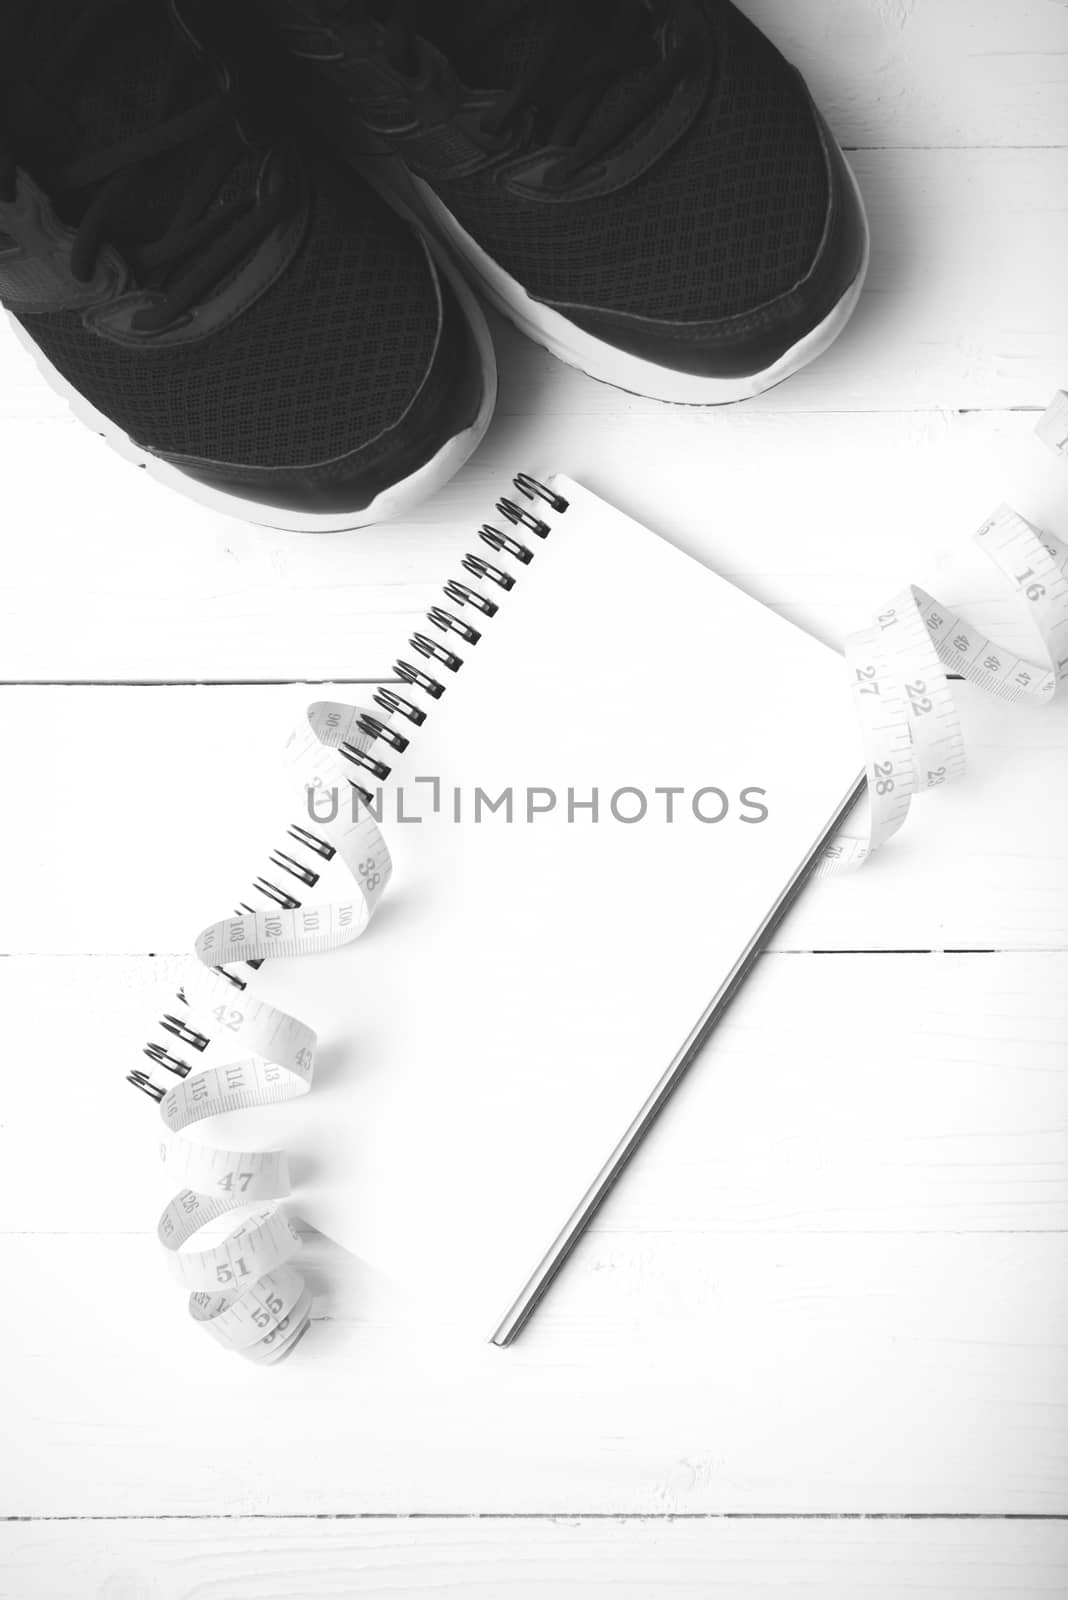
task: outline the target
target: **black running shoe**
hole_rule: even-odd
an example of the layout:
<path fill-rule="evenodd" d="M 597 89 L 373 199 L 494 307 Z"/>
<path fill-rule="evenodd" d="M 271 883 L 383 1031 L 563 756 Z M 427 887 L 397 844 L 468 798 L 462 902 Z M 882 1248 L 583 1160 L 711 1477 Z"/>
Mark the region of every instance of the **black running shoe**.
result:
<path fill-rule="evenodd" d="M 484 294 L 525 332 L 565 361 L 624 389 L 674 401 L 711 404 L 751 396 L 781 381 L 828 348 L 857 303 L 867 261 L 868 233 L 856 183 L 798 74 L 728 0 L 264 0 L 311 87 L 308 101 L 348 160 L 450 244 Z"/>
<path fill-rule="evenodd" d="M 317 530 L 358 526 L 399 513 L 447 480 L 469 455 L 487 426 L 495 394 L 495 370 L 486 324 L 459 272 L 441 272 L 422 238 L 372 191 L 332 165 L 257 145 L 238 120 L 228 83 L 188 30 L 185 10 L 158 0 L 3 0 L 0 10 L 0 299 L 41 365 L 81 417 L 154 475 L 227 513 L 270 524 Z"/>

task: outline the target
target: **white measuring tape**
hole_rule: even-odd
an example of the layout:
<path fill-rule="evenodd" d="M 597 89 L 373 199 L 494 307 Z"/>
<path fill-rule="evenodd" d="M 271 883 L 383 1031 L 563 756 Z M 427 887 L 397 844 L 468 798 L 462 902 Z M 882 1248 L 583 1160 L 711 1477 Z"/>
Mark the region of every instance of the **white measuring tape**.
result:
<path fill-rule="evenodd" d="M 190 1292 L 190 1315 L 224 1345 L 259 1363 L 274 1362 L 292 1350 L 309 1326 L 312 1294 L 291 1262 L 301 1238 L 278 1203 L 291 1191 L 285 1151 L 242 1152 L 201 1146 L 186 1131 L 220 1113 L 292 1101 L 311 1087 L 317 1036 L 305 1024 L 251 996 L 247 971 L 267 958 L 329 951 L 354 940 L 366 928 L 390 878 L 391 862 L 385 841 L 368 808 L 356 801 L 348 815 L 337 805 L 311 829 L 295 823 L 254 889 L 268 905 L 247 906 L 205 930 L 195 943 L 198 962 L 179 991 L 178 1010 L 161 1021 L 169 1041 L 147 1047 L 153 1071 L 131 1073 L 131 1081 L 157 1101 L 166 1133 L 160 1153 L 182 1187 L 159 1218 L 158 1233 L 179 1279 Z M 868 785 L 868 814 L 859 832 L 841 832 L 826 849 L 820 870 L 827 873 L 857 867 L 903 825 L 913 795 L 961 776 L 966 766 L 962 732 L 947 674 L 955 672 L 1008 701 L 1048 702 L 1068 677 L 1068 549 L 1003 506 L 980 528 L 976 539 L 1021 595 L 1040 639 L 1046 661 L 1040 666 L 1001 649 L 920 588 L 908 587 L 865 630 L 848 638 L 845 652 L 862 732 Z M 391 706 L 406 707 L 412 722 L 422 716 L 413 706 L 383 691 L 376 713 L 329 701 L 312 704 L 286 750 L 300 792 L 365 792 L 341 763 L 375 774 L 374 740 L 402 749 L 407 742 L 389 727 Z M 303 897 L 335 862 L 348 869 L 357 893 L 337 901 L 304 904 Z M 1060 394 L 1038 424 L 1039 437 L 1068 461 L 1068 395 Z M 185 1249 L 200 1230 L 239 1209 L 242 1217 L 220 1243 Z"/>
<path fill-rule="evenodd" d="M 871 627 L 846 639 L 845 653 L 863 740 L 868 793 L 867 814 L 859 832 L 843 831 L 827 846 L 820 870 L 824 874 L 855 868 L 898 831 L 906 819 L 913 796 L 964 775 L 966 759 L 960 721 L 947 673 L 956 673 L 998 697 L 1013 702 L 1047 703 L 1068 679 L 1068 547 L 1036 529 L 1008 506 L 1002 506 L 980 527 L 975 540 L 1014 587 L 1028 611 L 1046 659 L 1039 665 L 1000 648 L 923 590 L 910 585 L 879 613 Z M 1060 393 L 1040 421 L 1036 432 L 1048 447 L 1068 461 L 1068 395 Z"/>
<path fill-rule="evenodd" d="M 308 1328 L 312 1297 L 301 1275 L 286 1264 L 300 1247 L 300 1237 L 276 1202 L 291 1192 L 285 1151 L 246 1152 L 211 1148 L 185 1137 L 186 1131 L 218 1114 L 290 1101 L 310 1090 L 317 1035 L 303 1023 L 251 996 L 247 966 L 269 958 L 327 951 L 352 941 L 366 928 L 390 878 L 391 865 L 387 846 L 370 812 L 356 800 L 350 812 L 336 806 L 331 820 L 316 819 L 314 831 L 295 824 L 254 888 L 270 902 L 265 908 L 246 907 L 206 929 L 195 942 L 199 963 L 182 982 L 177 1013 L 162 1018 L 168 1043 L 150 1045 L 146 1051 L 157 1072 L 132 1074 L 132 1081 L 157 1101 L 166 1132 L 160 1155 L 183 1187 L 166 1206 L 156 1230 L 179 1280 L 190 1292 L 190 1314 L 221 1343 L 257 1362 L 275 1362 L 290 1351 Z M 371 714 L 351 706 L 322 701 L 308 708 L 305 723 L 290 738 L 286 754 L 300 792 L 349 789 L 350 779 L 341 762 L 369 750 L 374 738 L 360 724 Z M 358 893 L 342 901 L 306 904 L 284 886 L 289 881 L 303 896 L 335 862 L 348 869 Z M 184 1247 L 202 1229 L 239 1208 L 245 1214 L 221 1242 L 199 1249 Z M 179 1080 L 169 1087 L 159 1080 L 162 1071 Z M 246 972 L 231 970 L 230 963 L 246 963 Z"/>

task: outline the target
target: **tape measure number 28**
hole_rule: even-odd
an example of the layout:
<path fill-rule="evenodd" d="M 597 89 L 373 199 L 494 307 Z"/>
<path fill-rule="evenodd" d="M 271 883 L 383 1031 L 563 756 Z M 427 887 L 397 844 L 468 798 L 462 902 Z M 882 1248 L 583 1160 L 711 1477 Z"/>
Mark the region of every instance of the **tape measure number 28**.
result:
<path fill-rule="evenodd" d="M 913 796 L 963 776 L 966 757 L 959 716 L 947 674 L 957 674 L 1006 701 L 1046 704 L 1068 680 L 1068 546 L 1035 528 L 1010 507 L 1003 504 L 978 530 L 975 541 L 1010 582 L 1026 608 L 1041 646 L 1043 660 L 1038 664 L 1001 648 L 924 590 L 909 585 L 879 613 L 870 627 L 847 638 L 845 652 L 863 739 L 868 790 L 866 818 L 848 827 L 829 843 L 819 870 L 826 874 L 858 866 L 903 826 Z M 1068 394 L 1060 393 L 1041 419 L 1036 430 L 1040 439 L 1068 465 Z"/>

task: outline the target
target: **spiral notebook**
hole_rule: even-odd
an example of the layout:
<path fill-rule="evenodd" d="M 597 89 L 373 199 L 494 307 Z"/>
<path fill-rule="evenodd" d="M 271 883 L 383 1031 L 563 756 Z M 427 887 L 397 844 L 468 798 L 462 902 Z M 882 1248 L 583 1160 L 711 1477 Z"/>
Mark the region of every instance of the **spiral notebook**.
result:
<path fill-rule="evenodd" d="M 412 1297 L 427 1328 L 451 1326 L 508 1343 L 544 1290 L 856 793 L 860 749 L 841 657 L 570 480 L 522 477 L 444 591 L 397 668 L 400 681 L 379 691 L 353 780 L 375 801 L 394 862 L 392 883 L 373 924 L 355 944 L 316 959 L 272 961 L 264 977 L 269 1000 L 311 1022 L 321 1041 L 314 1093 L 284 1113 L 297 1211 Z M 301 858 L 301 840 L 291 831 L 287 859 Z M 278 1140 L 278 1120 L 266 1119 L 265 1137 Z M 701 1068 L 716 1071 L 714 1045 Z"/>

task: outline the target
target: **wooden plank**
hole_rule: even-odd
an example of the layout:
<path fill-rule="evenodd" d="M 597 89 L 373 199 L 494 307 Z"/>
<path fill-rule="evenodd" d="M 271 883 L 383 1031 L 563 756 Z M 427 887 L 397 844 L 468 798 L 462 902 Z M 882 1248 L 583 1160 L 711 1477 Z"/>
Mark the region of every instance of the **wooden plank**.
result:
<path fill-rule="evenodd" d="M 1063 1235 L 737 1235 L 683 1231 L 589 1237 L 574 1271 L 510 1352 L 462 1340 L 444 1324 L 416 1335 L 363 1263 L 325 1248 L 306 1250 L 320 1316 L 290 1362 L 267 1372 L 228 1356 L 191 1324 L 148 1236 L 23 1235 L 6 1239 L 2 1355 L 6 1452 L 0 1479 L 3 1512 L 21 1517 L 529 1513 L 997 1513 L 1063 1515 L 1068 1511 L 1068 1246 Z"/>
<path fill-rule="evenodd" d="M 991 1600 L 1011 1593 L 1013 1600 L 1044 1600 L 1068 1589 L 1068 1536 L 1062 1523 L 799 1521 L 772 1517 L 746 1521 L 406 1519 L 308 1523 L 294 1519 L 21 1525 L 0 1528 L 0 1596 L 8 1600 L 76 1600 L 91 1592 L 103 1600 L 321 1600 L 333 1597 L 401 1595 L 522 1600 L 548 1593 L 556 1600 L 585 1600 L 604 1591 L 617 1600 L 645 1600 L 670 1593 L 674 1600 L 777 1600 L 784 1592 L 817 1594 L 823 1600 L 894 1600 L 920 1593 L 928 1600 Z"/>
<path fill-rule="evenodd" d="M 1065 1138 L 1066 957 L 768 957 L 522 1341 L 509 1353 L 471 1344 L 442 1325 L 428 1341 L 376 1271 L 312 1234 L 303 1257 L 317 1295 L 315 1327 L 291 1363 L 269 1376 L 226 1356 L 187 1321 L 150 1229 L 162 1196 L 151 1105 L 119 1082 L 178 973 L 175 962 L 93 960 L 0 962 L 8 1070 L 0 1144 L 0 1196 L 8 1295 L 0 1316 L 0 1369 L 11 1454 L 0 1472 L 0 1507 L 22 1516 L 384 1512 L 998 1512 L 1063 1514 L 1068 1510 L 1064 1418 L 1068 1404 L 1068 1150 Z M 297 1108 L 278 1116 L 283 1144 Z"/>
<path fill-rule="evenodd" d="M 957 956 L 766 956 L 598 1220 L 599 1231 L 615 1236 L 686 1236 L 697 1259 L 719 1236 L 993 1234 L 1068 1232 L 1068 954 Z M 123 1082 L 172 1001 L 186 965 L 179 961 L 98 957 L 63 960 L 13 958 L 0 962 L 0 1004 L 7 1060 L 27 1067 L 7 1072 L 0 1143 L 0 1233 L 147 1233 L 169 1192 L 156 1155 L 157 1114 L 151 1102 Z M 303 1139 L 299 1105 L 278 1111 L 278 1140 L 296 1153 L 295 1171 L 317 1154 Z M 330 1074 L 359 1070 L 343 1039 L 323 1036 L 321 1094 L 329 1093 Z M 589 1293 L 591 1280 L 579 1270 L 567 1293 Z M 358 984 L 360 953 L 354 948 L 350 978 Z M 39 1130 L 47 1130 L 47 1159 L 42 1158 Z M 256 987 L 270 997 L 269 971 Z"/>
<path fill-rule="evenodd" d="M 292 821 L 307 822 L 306 801 L 285 779 L 280 750 L 310 700 L 333 696 L 362 705 L 373 703 L 370 686 L 273 687 L 75 688 L 0 688 L 0 727 L 14 766 L 14 780 L 0 789 L 0 837 L 10 842 L 0 865 L 0 951 L 7 953 L 182 953 L 209 922 L 230 912 Z M 919 799 L 903 833 L 857 875 L 812 884 L 772 942 L 775 949 L 1065 948 L 1068 943 L 1068 857 L 1062 824 L 1068 731 L 1063 709 L 1023 712 L 968 690 L 960 696 L 973 768 L 963 781 Z"/>
<path fill-rule="evenodd" d="M 1004 497 L 1068 538 L 1067 468 L 1049 458 L 1032 436 L 1036 414 L 780 416 L 746 410 L 630 412 L 621 398 L 615 411 L 576 417 L 552 404 L 553 383 L 542 411 L 519 428 L 502 418 L 471 465 L 413 520 L 358 533 L 313 539 L 214 519 L 125 467 L 75 424 L 0 422 L 13 506 L 0 613 L 0 680 L 376 679 L 385 675 L 468 548 L 517 469 L 564 470 L 832 645 L 860 626 L 907 580 L 925 584 L 947 603 L 966 603 L 975 621 L 1022 648 L 1030 643 L 1017 603 L 970 543 L 971 533 Z M 1045 405 L 1053 384 L 1031 395 Z"/>
<path fill-rule="evenodd" d="M 1068 22 L 1063 7 L 1040 0 L 1018 0 L 1010 7 L 953 0 L 811 0 L 797 6 L 778 0 L 743 0 L 742 8 L 804 73 L 814 94 L 840 139 L 850 146 L 1045 145 L 1068 143 L 1068 96 L 1065 92 Z"/>

